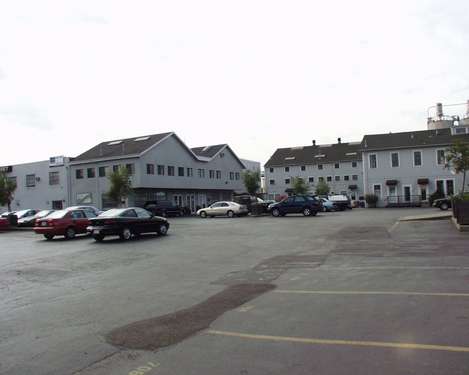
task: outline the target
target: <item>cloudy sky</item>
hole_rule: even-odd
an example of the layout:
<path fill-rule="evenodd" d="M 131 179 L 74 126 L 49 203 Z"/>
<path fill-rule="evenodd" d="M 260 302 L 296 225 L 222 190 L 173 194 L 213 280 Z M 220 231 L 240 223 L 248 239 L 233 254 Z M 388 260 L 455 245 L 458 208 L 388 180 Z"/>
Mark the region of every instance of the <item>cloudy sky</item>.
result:
<path fill-rule="evenodd" d="M 324 1 L 188 0 L 184 1 L 48 0 L 0 0 L 0 165 L 45 159 L 54 155 L 74 156 L 102 141 L 175 130 L 190 147 L 228 142 L 240 156 L 265 162 L 275 148 L 310 144 L 312 139 L 329 144 L 341 136 L 344 141 L 358 141 L 366 133 L 425 129 L 427 108 L 436 102 L 459 103 L 469 99 L 469 6 L 468 0 L 436 1 Z M 463 113 L 465 107 L 451 109 Z"/>

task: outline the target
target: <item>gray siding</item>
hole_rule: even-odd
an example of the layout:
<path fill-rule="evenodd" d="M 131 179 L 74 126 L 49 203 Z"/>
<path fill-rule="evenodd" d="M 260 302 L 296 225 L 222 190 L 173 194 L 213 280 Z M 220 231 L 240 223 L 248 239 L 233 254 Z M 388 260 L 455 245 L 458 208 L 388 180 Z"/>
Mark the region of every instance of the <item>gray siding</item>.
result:
<path fill-rule="evenodd" d="M 209 204 L 212 200 L 230 199 L 232 191 L 239 192 L 244 190 L 241 177 L 242 167 L 238 162 L 234 154 L 227 148 L 208 162 L 198 160 L 174 137 L 168 137 L 138 158 L 112 160 L 94 161 L 89 163 L 83 162 L 71 166 L 72 190 L 72 197 L 74 204 L 78 194 L 91 193 L 93 205 L 102 208 L 102 197 L 109 189 L 109 182 L 107 177 L 98 177 L 98 167 L 103 166 L 108 167 L 108 172 L 112 172 L 112 165 L 134 164 L 134 174 L 132 178 L 132 186 L 138 192 L 145 192 L 158 190 L 165 192 L 167 200 L 173 200 L 174 195 L 182 196 L 184 206 L 187 194 L 195 194 L 195 205 L 202 205 Z M 87 179 L 86 168 L 95 168 L 96 177 Z M 210 170 L 221 171 L 221 179 L 210 178 Z M 84 179 L 76 179 L 76 169 L 84 169 Z M 154 164 L 154 174 L 147 174 L 147 164 Z M 158 165 L 163 165 L 165 169 L 165 175 L 158 175 Z M 168 166 L 174 166 L 175 176 L 168 176 Z M 184 167 L 184 176 L 178 176 L 178 167 Z M 204 169 L 205 177 L 198 177 L 198 169 Z M 134 204 L 138 197 L 132 196 L 129 200 L 129 204 Z M 190 178 L 187 174 L 187 168 L 192 168 L 193 174 Z M 238 179 L 230 179 L 230 171 L 235 177 L 238 173 Z"/>
<path fill-rule="evenodd" d="M 44 161 L 14 165 L 12 167 L 12 172 L 6 174 L 9 177 L 16 177 L 17 188 L 15 192 L 14 199 L 11 205 L 12 210 L 31 209 L 51 209 L 54 201 L 61 201 L 64 207 L 69 205 L 68 175 L 66 166 L 51 167 L 48 160 Z M 49 185 L 49 172 L 59 172 L 59 184 L 55 185 Z M 28 187 L 26 183 L 26 176 L 35 174 L 35 186 Z M 7 207 L 0 207 L 3 212 Z"/>
<path fill-rule="evenodd" d="M 301 177 L 309 184 L 311 193 L 315 193 L 315 187 L 320 177 L 323 177 L 326 183 L 330 186 L 331 192 L 338 194 L 345 192 L 348 196 L 358 198 L 363 195 L 362 161 L 357 161 L 357 167 L 352 167 L 352 162 L 339 162 L 339 169 L 335 168 L 334 164 L 323 164 L 323 169 L 319 170 L 317 165 L 305 165 L 305 171 L 301 171 L 301 166 L 288 166 L 289 170 L 287 173 L 284 166 L 278 167 L 265 167 L 265 185 L 268 198 L 272 199 L 276 196 L 284 194 L 286 190 L 292 187 L 291 180 L 295 177 Z M 357 190 L 353 191 L 349 190 L 349 185 L 357 185 Z M 314 177 L 314 183 L 309 183 L 309 177 Z M 357 175 L 358 180 L 353 180 L 352 175 Z M 333 179 L 329 183 L 327 179 L 328 175 Z M 290 179 L 290 184 L 285 183 L 285 179 Z M 340 181 L 335 180 L 336 175 L 340 177 Z M 344 176 L 349 176 L 349 180 L 345 181 Z M 275 181 L 274 185 L 270 184 L 271 179 Z"/>
<path fill-rule="evenodd" d="M 411 190 L 411 194 L 416 196 L 421 194 L 421 188 L 426 186 L 421 186 L 417 183 L 417 179 L 428 178 L 429 183 L 426 187 L 427 193 L 427 197 L 436 191 L 436 180 L 453 180 L 455 193 L 461 189 L 462 179 L 462 175 L 455 175 L 448 169 L 443 166 L 437 164 L 437 150 L 446 148 L 436 147 L 430 147 L 428 148 L 420 148 L 366 152 L 363 153 L 365 193 L 373 193 L 375 185 L 381 184 L 381 194 L 379 206 L 384 206 L 386 203 L 386 199 L 390 194 L 390 189 L 386 184 L 386 180 L 397 180 L 396 193 L 399 197 L 404 195 L 404 186 L 410 186 Z M 421 151 L 422 155 L 422 166 L 414 166 L 413 155 L 413 151 Z M 399 167 L 391 167 L 391 153 L 396 152 L 399 154 Z M 377 154 L 377 168 L 370 168 L 369 159 L 370 154 Z"/>

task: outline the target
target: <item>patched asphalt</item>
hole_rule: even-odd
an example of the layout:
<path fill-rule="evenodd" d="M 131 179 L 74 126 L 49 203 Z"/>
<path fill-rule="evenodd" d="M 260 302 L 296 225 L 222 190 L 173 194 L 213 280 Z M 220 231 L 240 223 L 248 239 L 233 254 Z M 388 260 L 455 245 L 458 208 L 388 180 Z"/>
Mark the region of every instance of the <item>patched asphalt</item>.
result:
<path fill-rule="evenodd" d="M 397 217 L 429 212 L 423 209 L 382 210 L 377 209 L 321 214 L 313 218 L 298 216 L 199 220 L 195 219 L 173 219 L 168 237 L 149 236 L 130 242 L 112 241 L 98 245 L 88 238 L 47 242 L 29 232 L 0 233 L 0 374 L 69 375 L 141 374 L 202 374 L 376 374 L 469 374 L 469 296 L 469 238 L 467 234 L 457 232 L 448 220 L 396 223 Z"/>

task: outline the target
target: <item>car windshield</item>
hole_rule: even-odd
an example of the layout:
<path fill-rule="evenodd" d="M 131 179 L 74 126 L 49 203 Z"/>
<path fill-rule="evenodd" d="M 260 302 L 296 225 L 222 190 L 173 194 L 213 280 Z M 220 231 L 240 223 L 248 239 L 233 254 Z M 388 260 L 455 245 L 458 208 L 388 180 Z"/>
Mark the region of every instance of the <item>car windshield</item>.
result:
<path fill-rule="evenodd" d="M 60 210 L 52 213 L 48 216 L 46 217 L 49 219 L 55 219 L 62 218 L 70 211 L 66 210 Z"/>
<path fill-rule="evenodd" d="M 18 211 L 14 214 L 18 217 L 22 217 L 23 216 L 31 210 L 19 210 L 21 211 Z"/>
<path fill-rule="evenodd" d="M 49 210 L 41 210 L 43 211 L 39 211 L 35 216 L 35 218 L 41 218 L 46 216 L 50 214 L 52 212 Z"/>
<path fill-rule="evenodd" d="M 118 216 L 125 212 L 127 209 L 123 208 L 125 209 L 110 209 L 102 213 L 97 217 L 113 217 Z"/>

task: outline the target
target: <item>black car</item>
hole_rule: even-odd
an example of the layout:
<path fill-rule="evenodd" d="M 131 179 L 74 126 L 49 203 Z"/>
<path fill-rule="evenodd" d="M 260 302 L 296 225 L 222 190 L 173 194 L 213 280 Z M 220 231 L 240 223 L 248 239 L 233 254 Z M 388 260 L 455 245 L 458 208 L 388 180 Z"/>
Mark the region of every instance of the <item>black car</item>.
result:
<path fill-rule="evenodd" d="M 301 195 L 291 196 L 287 198 L 280 202 L 272 204 L 269 206 L 272 216 L 278 217 L 279 216 L 284 216 L 291 213 L 301 213 L 305 216 L 316 216 L 317 213 L 322 210 L 322 205 L 319 199 L 311 196 Z"/>
<path fill-rule="evenodd" d="M 131 208 L 111 209 L 102 213 L 98 217 L 90 219 L 90 226 L 86 229 L 93 237 L 96 241 L 100 242 L 107 236 L 113 235 L 118 236 L 123 240 L 128 240 L 132 238 L 144 233 L 157 233 L 161 235 L 166 235 L 169 228 L 169 222 L 164 218 L 156 216 L 144 209 L 137 207 L 129 207 Z"/>
<path fill-rule="evenodd" d="M 438 199 L 434 200 L 433 205 L 433 207 L 436 207 L 441 209 L 442 210 L 447 210 L 452 207 L 450 198 L 440 198 L 442 199 Z"/>
<path fill-rule="evenodd" d="M 143 208 L 149 211 L 156 216 L 168 217 L 175 216 L 183 216 L 184 212 L 181 208 L 170 201 L 149 201 L 144 204 Z"/>

